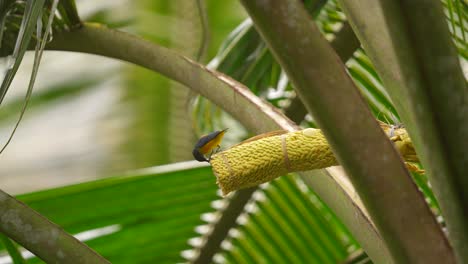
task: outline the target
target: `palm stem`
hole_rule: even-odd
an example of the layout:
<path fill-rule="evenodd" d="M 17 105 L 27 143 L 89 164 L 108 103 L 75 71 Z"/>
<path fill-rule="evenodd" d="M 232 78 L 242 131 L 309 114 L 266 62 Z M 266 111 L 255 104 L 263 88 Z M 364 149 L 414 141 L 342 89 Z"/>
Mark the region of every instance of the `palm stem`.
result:
<path fill-rule="evenodd" d="M 441 229 L 403 164 L 399 155 L 379 127 L 350 77 L 346 73 L 343 64 L 330 45 L 324 38 L 299 1 L 295 0 L 242 0 L 256 27 L 287 74 L 306 107 L 320 126 L 339 162 L 346 170 L 378 229 L 394 260 L 398 263 L 454 263 L 454 255 Z M 422 242 L 425 247 L 419 247 Z"/>
<path fill-rule="evenodd" d="M 459 63 L 458 55 L 448 28 L 441 1 L 437 0 L 414 1 L 362 0 L 341 0 L 342 6 L 363 46 L 373 63 L 412 138 L 420 159 L 426 170 L 435 194 L 440 204 L 442 214 L 446 221 L 450 240 L 460 263 L 468 263 L 468 191 L 468 158 L 468 87 Z"/>
<path fill-rule="evenodd" d="M 68 262 L 79 263 L 110 263 L 86 245 L 64 231 L 64 230 L 13 197 L 0 190 L 0 231 L 17 242 L 40 258 L 48 263 L 64 263 Z"/>
<path fill-rule="evenodd" d="M 331 41 L 331 45 L 337 54 L 344 63 L 350 58 L 351 58 L 354 52 L 360 47 L 360 43 L 353 31 L 349 23 L 344 23 L 340 31 L 336 33 L 335 38 Z M 285 114 L 293 121 L 298 124 L 302 121 L 307 113 L 307 110 L 298 95 L 292 99 L 291 103 L 289 107 L 285 109 Z"/>

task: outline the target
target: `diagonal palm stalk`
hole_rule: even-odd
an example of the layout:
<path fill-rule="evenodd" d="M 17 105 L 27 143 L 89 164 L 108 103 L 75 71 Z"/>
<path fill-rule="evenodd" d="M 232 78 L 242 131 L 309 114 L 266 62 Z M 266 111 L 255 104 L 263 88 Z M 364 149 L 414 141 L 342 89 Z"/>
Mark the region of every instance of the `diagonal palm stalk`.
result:
<path fill-rule="evenodd" d="M 387 246 L 394 260 L 399 263 L 454 263 L 452 251 L 445 237 L 421 194 L 417 191 L 398 154 L 379 128 L 350 78 L 344 70 L 344 66 L 315 26 L 298 0 L 249 1 L 243 0 L 243 4 L 254 21 L 256 26 L 287 73 L 304 103 L 321 127 L 337 158 L 347 171 Z M 424 247 L 414 246 L 425 240 Z M 394 204 L 400 205 L 397 209 Z M 378 152 L 381 156 L 376 156 Z"/>
<path fill-rule="evenodd" d="M 98 254 L 87 246 L 41 215 L 24 204 L 0 190 L 0 231 L 4 234 L 11 238 L 43 260 L 49 263 L 60 263 L 64 261 L 72 261 L 75 263 L 110 263 Z"/>
<path fill-rule="evenodd" d="M 467 179 L 468 171 L 468 118 L 468 88 L 458 61 L 458 56 L 445 21 L 445 15 L 439 0 L 417 1 L 361 1 L 347 0 L 342 2 L 344 9 L 377 70 L 386 86 L 391 97 L 397 106 L 401 116 L 414 140 L 416 149 L 428 173 L 447 225 L 451 242 L 460 263 L 468 263 L 468 198 L 466 190 L 468 183 Z M 385 56 L 381 55 L 385 50 Z"/>
<path fill-rule="evenodd" d="M 352 57 L 353 53 L 360 47 L 360 43 L 351 28 L 350 23 L 344 23 L 342 28 L 336 35 L 331 44 L 333 48 L 342 61 L 345 62 Z M 285 110 L 285 114 L 295 122 L 299 123 L 303 120 L 305 115 L 307 114 L 307 110 L 301 100 L 297 95 L 292 101 L 290 106 Z"/>

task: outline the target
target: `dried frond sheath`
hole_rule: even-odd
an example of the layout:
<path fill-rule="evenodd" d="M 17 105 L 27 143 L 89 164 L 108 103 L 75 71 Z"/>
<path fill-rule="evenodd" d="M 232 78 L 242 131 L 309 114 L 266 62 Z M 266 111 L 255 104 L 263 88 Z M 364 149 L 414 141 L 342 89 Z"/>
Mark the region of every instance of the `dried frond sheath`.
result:
<path fill-rule="evenodd" d="M 281 134 L 275 133 L 253 140 L 248 140 L 244 143 L 239 144 L 212 156 L 210 162 L 218 184 L 224 195 L 236 190 L 255 186 L 272 180 L 287 173 L 292 172 L 320 169 L 336 165 L 338 165 L 337 161 L 328 143 L 320 130 L 308 128 L 303 130 Z M 382 123 L 382 127 L 394 142 L 396 147 L 402 152 L 402 155 L 410 161 L 417 161 L 417 157 L 410 139 L 407 134 L 405 129 L 399 127 L 395 128 Z"/>

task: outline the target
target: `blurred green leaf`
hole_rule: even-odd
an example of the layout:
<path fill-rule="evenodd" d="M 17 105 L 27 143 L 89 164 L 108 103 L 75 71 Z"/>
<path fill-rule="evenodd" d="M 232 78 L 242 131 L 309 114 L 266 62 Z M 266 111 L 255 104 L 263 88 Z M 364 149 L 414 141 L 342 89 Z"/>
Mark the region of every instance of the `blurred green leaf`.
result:
<path fill-rule="evenodd" d="M 0 240 L 10 256 L 13 262 L 13 264 L 25 264 L 26 262 L 18 249 L 17 245 L 5 235 L 1 233 L 0 234 Z"/>
<path fill-rule="evenodd" d="M 0 1 L 0 47 L 2 46 L 3 40 L 3 36 L 4 32 L 6 29 L 6 23 L 9 13 L 11 10 L 13 3 L 14 5 L 14 0 L 10 0 L 6 1 Z"/>
<path fill-rule="evenodd" d="M 75 0 L 61 0 L 60 2 L 59 0 L 58 10 L 61 17 L 70 29 L 71 28 L 75 28 L 80 26 L 81 25 L 81 21 L 77 10 Z"/>
<path fill-rule="evenodd" d="M 183 86 L 146 70 L 132 67 L 128 69 L 126 74 L 130 89 L 126 90 L 125 102 L 138 113 L 133 117 L 128 128 L 128 134 L 132 135 L 122 148 L 126 152 L 133 166 L 139 167 L 154 164 L 163 164 L 176 161 L 191 159 L 191 150 L 195 141 L 195 135 L 194 130 L 198 128 L 209 129 L 213 127 L 212 119 L 214 119 L 219 111 L 205 103 L 198 104 L 199 108 L 207 111 L 192 115 L 190 111 L 190 105 L 193 95 Z M 199 0 L 187 1 L 183 0 L 173 1 L 142 1 L 132 1 L 132 5 L 138 9 L 144 9 L 146 15 L 136 16 L 133 25 L 139 33 L 151 41 L 155 41 L 171 48 L 190 58 L 204 60 L 205 52 L 209 52 L 208 41 L 208 34 L 214 38 L 219 38 L 219 21 L 212 25 L 205 16 L 205 9 L 209 10 L 215 8 L 214 13 L 224 9 L 236 1 L 226 2 L 222 5 L 214 2 L 203 3 Z M 237 23 L 240 19 L 234 11 L 228 15 L 224 15 L 226 20 L 233 20 Z M 154 92 L 154 87 L 158 87 L 158 93 Z M 197 122 L 193 122 L 192 117 L 197 118 Z M 154 149 L 158 149 L 157 153 Z"/>
<path fill-rule="evenodd" d="M 449 29 L 452 35 L 453 40 L 456 45 L 461 56 L 466 60 L 468 59 L 468 50 L 467 46 L 468 30 L 468 5 L 466 1 L 456 0 L 441 0 L 445 8 L 444 9 L 448 22 L 450 25 Z"/>
<path fill-rule="evenodd" d="M 94 234 L 96 237 L 87 240 L 87 244 L 113 263 L 173 263 L 183 261 L 180 252 L 187 247 L 187 240 L 196 235 L 194 227 L 201 224 L 200 214 L 209 210 L 211 201 L 217 198 L 215 180 L 209 167 L 199 167 L 199 163 L 190 162 L 152 168 L 144 171 L 130 173 L 126 175 L 17 196 L 18 198 L 34 209 L 73 234 L 81 233 L 107 227 L 113 227 L 113 231 L 101 236 Z M 35 263 L 40 260 L 36 260 L 30 263 Z"/>

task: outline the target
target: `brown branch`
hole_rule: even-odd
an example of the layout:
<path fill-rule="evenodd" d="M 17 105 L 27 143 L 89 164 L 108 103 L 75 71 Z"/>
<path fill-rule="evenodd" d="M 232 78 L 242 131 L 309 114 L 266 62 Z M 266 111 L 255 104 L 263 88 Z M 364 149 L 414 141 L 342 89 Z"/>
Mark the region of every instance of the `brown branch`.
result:
<path fill-rule="evenodd" d="M 86 245 L 67 233 L 61 228 L 13 197 L 0 190 L 0 231 L 17 242 L 43 260 L 48 263 L 110 263 Z"/>

